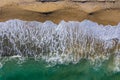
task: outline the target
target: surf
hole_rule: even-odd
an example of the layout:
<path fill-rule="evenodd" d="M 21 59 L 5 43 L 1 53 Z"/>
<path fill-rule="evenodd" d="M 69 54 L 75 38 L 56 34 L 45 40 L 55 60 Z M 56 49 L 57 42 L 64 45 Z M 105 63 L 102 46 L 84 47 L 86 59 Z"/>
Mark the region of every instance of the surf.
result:
<path fill-rule="evenodd" d="M 120 48 L 119 42 L 120 44 L 120 24 L 119 24 L 115 26 L 108 25 L 104 26 L 105 25 L 98 24 L 89 20 L 85 20 L 81 22 L 75 21 L 67 21 L 69 22 L 62 21 L 58 24 L 56 24 L 51 21 L 47 21 L 43 23 L 42 22 L 32 21 L 24 21 L 16 19 L 12 20 L 9 20 L 5 22 L 0 22 L 0 52 L 1 62 L 4 57 L 10 57 L 10 59 L 16 58 L 20 59 L 27 58 L 31 57 L 37 60 L 41 59 L 48 63 L 57 64 L 63 64 L 67 63 L 67 64 L 71 63 L 75 64 L 79 62 L 83 59 L 89 60 L 92 64 L 96 64 L 101 63 L 112 58 L 112 62 L 114 63 L 114 70 L 119 71 L 120 69 L 119 65 L 120 65 L 119 61 L 120 61 L 119 57 L 120 53 L 119 52 Z"/>

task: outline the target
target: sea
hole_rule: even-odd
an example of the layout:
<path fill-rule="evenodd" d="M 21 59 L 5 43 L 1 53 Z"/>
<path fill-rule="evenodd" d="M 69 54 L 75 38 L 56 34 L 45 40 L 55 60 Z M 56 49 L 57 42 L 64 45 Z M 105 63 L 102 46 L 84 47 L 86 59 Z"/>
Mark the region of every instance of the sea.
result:
<path fill-rule="evenodd" d="M 80 22 L 76 21 L 62 21 L 58 24 L 56 24 L 51 21 L 40 22 L 36 21 L 26 21 L 15 19 L 11 20 L 9 20 L 4 22 L 0 22 L 0 80 L 120 80 L 120 52 L 119 54 L 120 46 L 120 24 L 114 26 L 108 25 L 103 25 L 89 20 L 85 20 Z"/>

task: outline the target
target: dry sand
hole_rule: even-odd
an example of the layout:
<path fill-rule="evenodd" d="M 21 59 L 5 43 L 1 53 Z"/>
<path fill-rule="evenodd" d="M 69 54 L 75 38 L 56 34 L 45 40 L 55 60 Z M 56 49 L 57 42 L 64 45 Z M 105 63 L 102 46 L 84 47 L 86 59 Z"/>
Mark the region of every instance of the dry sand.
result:
<path fill-rule="evenodd" d="M 110 2 L 87 2 L 83 3 L 79 2 L 66 1 L 50 2 L 40 3 L 42 2 L 37 2 L 34 0 L 1 0 L 0 5 L 0 21 L 5 21 L 11 19 L 19 19 L 31 21 L 35 20 L 43 22 L 47 20 L 50 20 L 56 23 L 58 23 L 62 20 L 68 21 L 72 20 L 73 21 L 81 21 L 85 19 L 88 19 L 97 22 L 101 24 L 107 25 L 108 24 L 115 25 L 119 23 L 120 21 L 120 7 L 119 2 L 114 3 Z"/>

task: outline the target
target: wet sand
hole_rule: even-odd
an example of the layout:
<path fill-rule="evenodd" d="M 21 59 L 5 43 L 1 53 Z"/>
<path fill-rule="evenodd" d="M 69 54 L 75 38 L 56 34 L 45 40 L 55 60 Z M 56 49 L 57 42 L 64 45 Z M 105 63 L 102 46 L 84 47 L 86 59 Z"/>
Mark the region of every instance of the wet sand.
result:
<path fill-rule="evenodd" d="M 79 2 L 63 1 L 53 2 L 44 2 L 46 3 L 37 2 L 34 0 L 17 0 L 14 2 L 10 2 L 13 0 L 6 0 L 6 3 L 4 2 L 4 5 L 1 1 L 0 4 L 0 21 L 5 21 L 11 19 L 18 19 L 30 21 L 39 21 L 43 22 L 47 20 L 50 20 L 56 23 L 58 23 L 62 20 L 69 21 L 81 21 L 87 19 L 94 21 L 100 24 L 109 25 L 107 24 L 113 25 L 117 25 L 120 21 L 120 8 L 118 4 L 110 2 L 107 3 L 103 2 L 87 2 L 83 3 Z"/>

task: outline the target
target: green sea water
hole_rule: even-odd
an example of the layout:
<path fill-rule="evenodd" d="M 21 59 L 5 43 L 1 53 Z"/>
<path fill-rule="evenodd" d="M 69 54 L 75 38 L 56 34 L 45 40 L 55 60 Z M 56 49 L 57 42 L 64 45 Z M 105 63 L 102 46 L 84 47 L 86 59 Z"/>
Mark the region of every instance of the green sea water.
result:
<path fill-rule="evenodd" d="M 73 64 L 74 63 L 64 64 L 57 64 L 53 66 L 51 65 L 50 67 L 50 64 L 45 62 L 46 61 L 38 60 L 40 61 L 36 61 L 33 59 L 29 59 L 25 61 L 26 62 L 21 63 L 16 60 L 11 60 L 6 62 L 0 70 L 0 80 L 120 80 L 120 72 L 115 72 L 108 69 L 109 66 L 108 65 L 110 60 L 107 60 L 103 62 L 100 66 L 95 67 L 95 65 L 91 65 L 89 61 L 85 59 L 80 60 L 79 63 Z"/>

